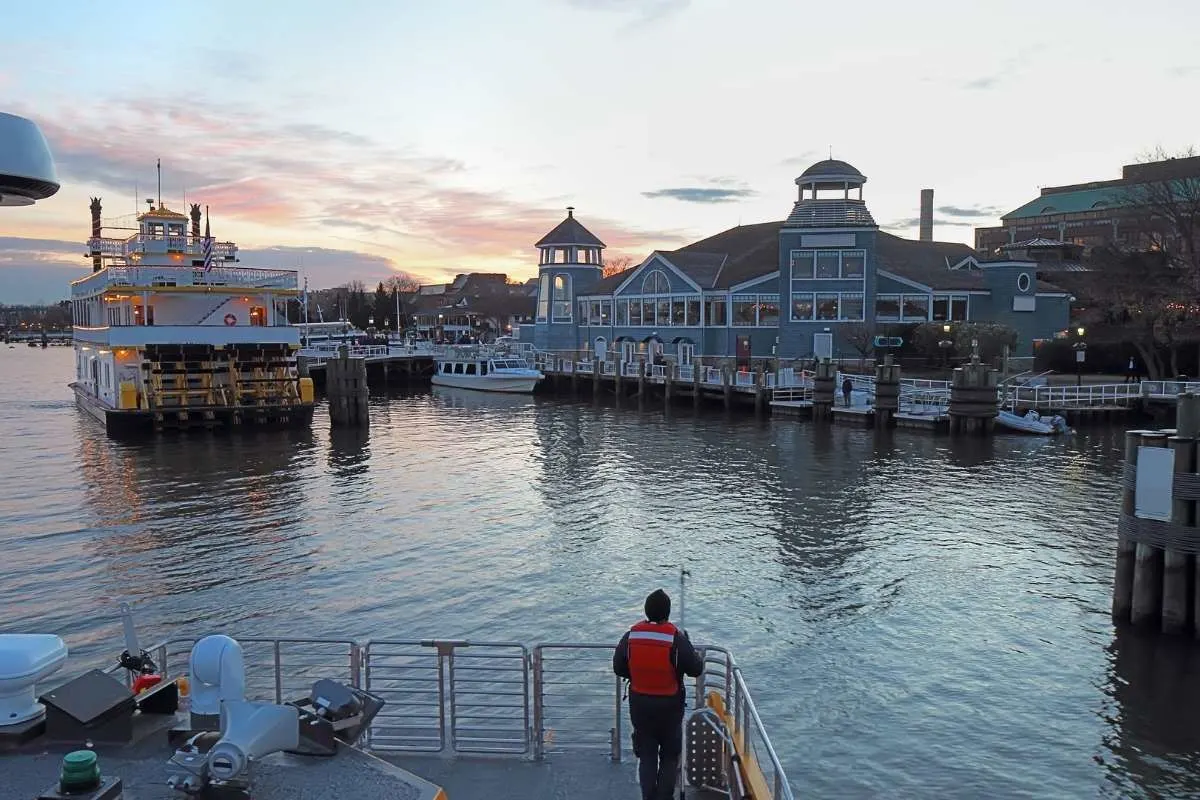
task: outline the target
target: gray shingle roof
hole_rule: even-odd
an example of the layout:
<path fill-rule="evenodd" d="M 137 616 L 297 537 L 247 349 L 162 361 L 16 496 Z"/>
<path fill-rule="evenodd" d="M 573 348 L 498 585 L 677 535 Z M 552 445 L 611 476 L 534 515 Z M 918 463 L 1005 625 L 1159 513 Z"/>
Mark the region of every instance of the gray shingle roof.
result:
<path fill-rule="evenodd" d="M 847 162 L 834 159 L 827 159 L 814 163 L 802 172 L 800 178 L 819 178 L 829 176 L 847 176 L 864 177 L 861 172 Z"/>
<path fill-rule="evenodd" d="M 875 227 L 876 224 L 864 201 L 840 199 L 833 200 L 825 199 L 806 199 L 795 203 L 792 211 L 785 223 L 785 227 Z"/>
<path fill-rule="evenodd" d="M 569 207 L 567 217 L 536 243 L 535 247 L 556 246 L 583 246 L 603 247 L 607 246 L 577 220 L 573 216 L 574 209 Z"/>
<path fill-rule="evenodd" d="M 947 261 L 952 265 L 975 253 L 967 244 L 944 242 L 909 240 L 880 231 L 877 235 L 877 255 L 879 268 L 891 273 L 937 290 L 965 290 L 986 288 L 983 276 L 978 270 L 952 270 L 948 268 Z"/>

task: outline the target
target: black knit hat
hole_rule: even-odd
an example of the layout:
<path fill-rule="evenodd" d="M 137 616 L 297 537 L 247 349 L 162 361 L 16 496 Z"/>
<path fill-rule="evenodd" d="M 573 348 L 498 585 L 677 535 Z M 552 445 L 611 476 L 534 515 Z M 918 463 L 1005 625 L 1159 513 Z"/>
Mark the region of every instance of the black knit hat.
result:
<path fill-rule="evenodd" d="M 671 612 L 671 601 L 666 592 L 661 589 L 657 589 L 646 597 L 644 609 L 647 619 L 652 622 L 664 622 L 668 620 Z"/>

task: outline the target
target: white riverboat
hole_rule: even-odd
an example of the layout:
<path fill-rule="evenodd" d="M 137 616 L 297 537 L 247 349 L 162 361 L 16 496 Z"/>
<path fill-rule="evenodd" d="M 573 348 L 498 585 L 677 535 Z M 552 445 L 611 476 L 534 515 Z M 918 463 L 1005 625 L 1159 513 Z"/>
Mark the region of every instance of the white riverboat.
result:
<path fill-rule="evenodd" d="M 116 236 L 105 236 L 99 197 L 92 199 L 92 235 L 87 244 L 93 273 L 70 284 L 77 377 L 71 384 L 79 405 L 115 433 L 159 430 L 168 427 L 210 427 L 246 424 L 309 424 L 313 408 L 312 382 L 297 373 L 296 353 L 300 345 L 300 329 L 288 324 L 285 302 L 300 293 L 296 271 L 239 267 L 235 243 L 213 241 L 206 221 L 204 236 L 200 232 L 200 205 L 192 204 L 190 218 L 167 207 L 159 198 L 137 217 L 137 227 Z"/>
<path fill-rule="evenodd" d="M 476 347 L 448 347 L 442 355 L 436 356 L 434 360 L 435 368 L 431 381 L 435 385 L 483 391 L 530 394 L 544 376 L 540 371 L 531 367 L 522 356 Z"/>

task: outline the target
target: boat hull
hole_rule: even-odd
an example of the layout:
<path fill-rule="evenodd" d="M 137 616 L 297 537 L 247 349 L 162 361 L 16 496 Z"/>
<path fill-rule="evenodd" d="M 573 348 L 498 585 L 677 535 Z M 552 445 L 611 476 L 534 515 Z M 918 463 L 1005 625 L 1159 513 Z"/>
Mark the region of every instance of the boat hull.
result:
<path fill-rule="evenodd" d="M 543 377 L 539 374 L 528 376 L 506 375 L 494 373 L 485 376 L 473 375 L 436 374 L 432 376 L 431 381 L 433 385 L 482 391 L 509 393 L 529 394 L 533 392 L 536 385 Z"/>
<path fill-rule="evenodd" d="M 77 406 L 102 425 L 109 436 L 120 437 L 146 435 L 169 429 L 177 430 L 223 428 L 245 425 L 260 427 L 305 427 L 311 424 L 313 413 L 313 404 L 299 404 L 287 407 L 260 408 L 254 407 L 221 407 L 215 408 L 199 407 L 154 411 L 143 409 L 115 409 L 90 393 L 81 384 L 71 383 Z"/>

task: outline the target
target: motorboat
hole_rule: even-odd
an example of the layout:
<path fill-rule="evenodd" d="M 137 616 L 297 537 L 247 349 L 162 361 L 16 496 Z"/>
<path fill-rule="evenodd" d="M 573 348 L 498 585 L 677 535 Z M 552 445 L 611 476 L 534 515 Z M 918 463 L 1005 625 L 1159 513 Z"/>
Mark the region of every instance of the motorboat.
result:
<path fill-rule="evenodd" d="M 1005 428 L 1025 433 L 1040 435 L 1056 435 L 1071 432 L 1065 419 L 1060 415 L 1045 417 L 1034 410 L 1030 410 L 1023 416 L 1008 411 L 1000 410 L 995 421 Z"/>
<path fill-rule="evenodd" d="M 537 383 L 544 378 L 543 373 L 531 367 L 527 361 L 518 355 L 504 353 L 474 346 L 468 347 L 451 346 L 434 358 L 435 369 L 431 381 L 434 385 L 476 390 L 511 393 L 532 393 Z"/>

